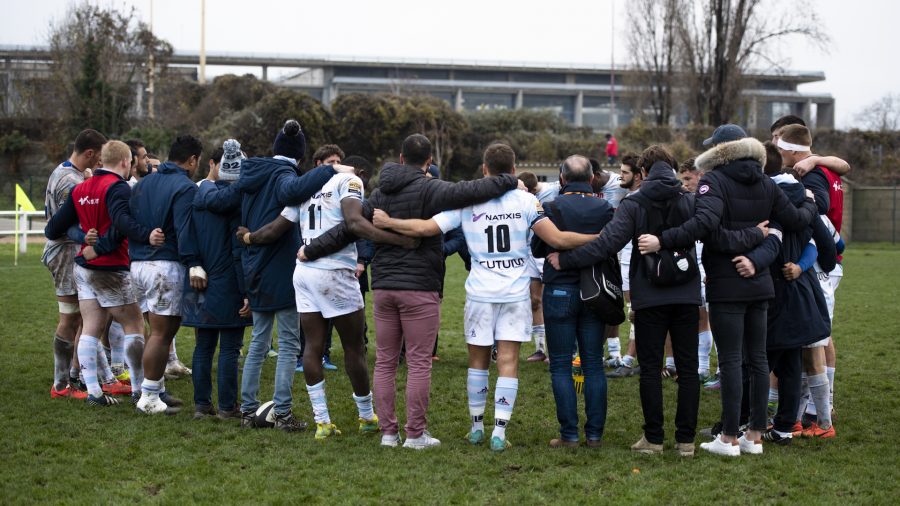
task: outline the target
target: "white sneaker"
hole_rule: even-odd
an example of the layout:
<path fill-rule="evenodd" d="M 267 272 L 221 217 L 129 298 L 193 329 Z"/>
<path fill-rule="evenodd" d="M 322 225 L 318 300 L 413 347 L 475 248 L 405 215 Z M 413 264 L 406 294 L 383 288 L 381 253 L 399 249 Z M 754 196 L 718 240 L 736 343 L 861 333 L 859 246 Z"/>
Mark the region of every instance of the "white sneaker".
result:
<path fill-rule="evenodd" d="M 380 445 L 387 447 L 398 447 L 401 443 L 400 439 L 399 434 L 383 434 L 382 436 Z"/>
<path fill-rule="evenodd" d="M 715 454 L 734 457 L 740 456 L 741 448 L 739 445 L 735 445 L 723 441 L 721 434 L 712 441 L 710 442 L 701 443 L 700 447 L 708 452 Z"/>
<path fill-rule="evenodd" d="M 166 379 L 174 380 L 186 376 L 192 375 L 192 370 L 184 365 L 181 361 L 176 359 L 167 363 L 164 374 Z"/>
<path fill-rule="evenodd" d="M 420 437 L 416 438 L 407 438 L 403 446 L 405 448 L 410 448 L 418 450 L 439 446 L 441 442 L 437 439 L 432 437 L 427 431 L 424 431 Z"/>
<path fill-rule="evenodd" d="M 744 434 L 738 440 L 740 453 L 753 454 L 763 454 L 763 446 L 761 442 L 757 443 L 746 439 Z"/>
<path fill-rule="evenodd" d="M 152 400 L 148 395 L 142 395 L 136 405 L 136 409 L 140 412 L 149 415 L 161 414 L 172 415 L 177 414 L 180 410 L 180 408 L 171 408 L 162 401 L 158 396 L 154 396 Z"/>

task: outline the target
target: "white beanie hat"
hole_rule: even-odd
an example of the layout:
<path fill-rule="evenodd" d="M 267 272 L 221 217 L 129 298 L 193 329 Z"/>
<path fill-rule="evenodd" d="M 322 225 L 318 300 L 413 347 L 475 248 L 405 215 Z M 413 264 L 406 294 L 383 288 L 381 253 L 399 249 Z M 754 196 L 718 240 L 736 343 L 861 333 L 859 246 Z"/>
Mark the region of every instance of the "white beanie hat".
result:
<path fill-rule="evenodd" d="M 241 152 L 241 147 L 238 141 L 234 139 L 229 139 L 224 142 L 223 148 L 224 150 L 219 170 L 219 179 L 225 181 L 234 181 L 238 179 L 240 175 L 241 163 L 243 156 Z"/>

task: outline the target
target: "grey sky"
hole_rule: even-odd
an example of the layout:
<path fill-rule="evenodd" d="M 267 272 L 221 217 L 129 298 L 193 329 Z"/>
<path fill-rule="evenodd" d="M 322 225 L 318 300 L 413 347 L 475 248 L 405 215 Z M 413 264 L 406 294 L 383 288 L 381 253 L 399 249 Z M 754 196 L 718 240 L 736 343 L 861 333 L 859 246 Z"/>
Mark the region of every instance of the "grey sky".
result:
<path fill-rule="evenodd" d="M 254 52 L 321 55 L 403 57 L 497 61 L 562 62 L 608 64 L 611 60 L 611 31 L 612 1 L 558 0 L 550 2 L 527 2 L 504 0 L 458 0 L 451 2 L 396 0 L 338 0 L 322 1 L 270 0 L 206 0 L 206 51 Z M 885 0 L 816 0 L 812 2 L 832 39 L 829 55 L 804 42 L 785 41 L 778 49 L 788 68 L 799 70 L 823 70 L 827 81 L 801 86 L 802 91 L 830 92 L 836 99 L 836 124 L 841 129 L 855 125 L 855 115 L 866 105 L 888 93 L 900 92 L 900 66 L 891 48 L 896 45 L 892 35 L 900 14 L 900 2 Z M 4 16 L 0 17 L 0 44 L 46 44 L 49 23 L 62 18 L 71 0 L 50 0 L 23 3 L 4 0 Z M 199 50 L 200 41 L 200 0 L 154 0 L 154 32 L 181 50 Z M 632 4 L 627 0 L 615 0 L 615 64 L 628 64 L 624 33 L 626 9 Z M 133 5 L 142 19 L 149 22 L 151 0 L 94 1 L 101 5 L 128 8 Z M 235 70 L 210 69 L 211 74 Z"/>

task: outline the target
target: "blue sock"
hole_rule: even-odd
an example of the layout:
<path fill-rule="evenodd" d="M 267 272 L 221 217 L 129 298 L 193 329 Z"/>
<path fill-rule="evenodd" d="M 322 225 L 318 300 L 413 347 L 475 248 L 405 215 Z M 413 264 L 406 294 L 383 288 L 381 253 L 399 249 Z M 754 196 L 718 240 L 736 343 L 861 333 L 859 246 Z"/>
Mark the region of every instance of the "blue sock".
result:
<path fill-rule="evenodd" d="M 101 384 L 107 384 L 114 383 L 116 380 L 106 356 L 105 351 L 98 340 L 97 353 L 97 373 Z"/>
<path fill-rule="evenodd" d="M 95 397 L 100 397 L 103 393 L 97 377 L 97 358 L 100 347 L 99 342 L 96 337 L 81 334 L 77 350 L 81 372 L 89 394 Z"/>
<path fill-rule="evenodd" d="M 483 419 L 486 406 L 486 401 L 488 390 L 489 375 L 488 370 L 484 370 L 469 368 L 467 379 L 467 392 L 469 412 L 472 420 L 472 431 L 484 430 Z"/>
<path fill-rule="evenodd" d="M 506 440 L 505 431 L 511 417 L 517 394 L 519 380 L 517 378 L 505 377 L 499 377 L 495 386 L 495 427 L 491 436 Z"/>
<path fill-rule="evenodd" d="M 115 374 L 121 374 L 125 363 L 124 340 L 125 336 L 123 327 L 119 323 L 114 321 L 111 325 L 108 334 L 110 349 L 110 365 Z"/>
<path fill-rule="evenodd" d="M 327 404 L 327 400 L 325 390 L 324 391 L 325 380 L 323 380 L 315 385 L 308 385 L 306 386 L 313 410 L 315 422 L 318 423 L 331 423 Z"/>

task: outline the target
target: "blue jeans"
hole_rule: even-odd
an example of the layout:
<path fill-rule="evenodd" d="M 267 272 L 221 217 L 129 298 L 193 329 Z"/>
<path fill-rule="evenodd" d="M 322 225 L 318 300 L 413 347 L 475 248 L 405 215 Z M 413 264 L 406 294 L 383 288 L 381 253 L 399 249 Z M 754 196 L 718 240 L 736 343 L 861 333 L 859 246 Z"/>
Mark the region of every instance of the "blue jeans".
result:
<path fill-rule="evenodd" d="M 196 344 L 192 360 L 194 395 L 195 407 L 210 406 L 212 402 L 212 365 L 217 343 L 221 340 L 218 363 L 217 376 L 218 407 L 220 411 L 225 410 L 234 410 L 237 403 L 238 385 L 238 358 L 243 339 L 244 331 L 243 327 L 237 328 L 196 328 Z"/>
<path fill-rule="evenodd" d="M 292 385 L 297 361 L 300 351 L 300 342 L 298 326 L 298 314 L 294 306 L 273 312 L 253 312 L 253 324 L 252 338 L 245 358 L 241 388 L 242 394 L 241 412 L 253 412 L 261 405 L 257 398 L 262 366 L 271 344 L 273 323 L 277 321 L 278 343 L 278 354 L 275 373 L 274 408 L 276 414 L 285 414 L 291 410 L 292 402 Z"/>
<path fill-rule="evenodd" d="M 585 409 L 587 418 L 584 429 L 587 440 L 600 440 L 603 434 L 607 410 L 607 384 L 603 361 L 603 345 L 606 324 L 582 304 L 578 286 L 546 284 L 543 291 L 543 311 L 550 366 L 552 388 L 555 399 L 561 438 L 566 441 L 578 441 L 578 423 L 577 400 L 572 373 L 572 354 L 576 341 L 580 352 L 581 365 L 585 378 L 584 389 Z"/>

